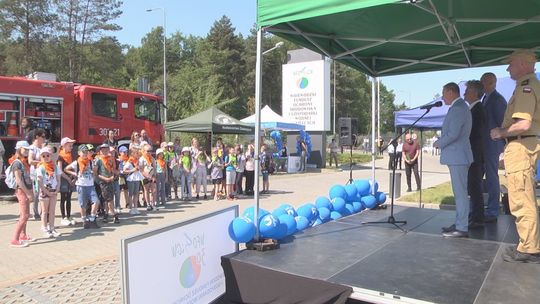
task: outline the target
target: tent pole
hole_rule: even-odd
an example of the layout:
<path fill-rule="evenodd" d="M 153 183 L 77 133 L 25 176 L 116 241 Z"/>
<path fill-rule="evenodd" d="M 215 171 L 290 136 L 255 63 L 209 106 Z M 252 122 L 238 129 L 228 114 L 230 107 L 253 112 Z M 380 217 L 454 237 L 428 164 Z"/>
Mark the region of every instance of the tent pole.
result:
<path fill-rule="evenodd" d="M 419 202 L 419 208 L 422 208 L 422 195 L 423 175 L 423 129 L 420 129 L 420 173 L 420 183 Z"/>
<path fill-rule="evenodd" d="M 381 137 L 380 128 L 380 80 L 381 79 L 377 78 L 377 95 L 376 93 L 377 99 L 377 136 L 380 137 Z"/>
<path fill-rule="evenodd" d="M 375 139 L 376 133 L 376 121 L 375 123 L 376 111 L 375 89 L 376 78 L 372 76 L 372 88 L 371 92 L 372 102 L 372 152 L 372 183 L 376 182 L 375 181 L 375 171 L 376 149 L 377 147 Z M 375 187 L 371 187 L 372 189 L 372 195 L 375 195 Z"/>
<path fill-rule="evenodd" d="M 256 68 L 255 87 L 255 115 L 256 113 L 255 122 L 255 162 L 254 173 L 255 177 L 254 184 L 255 189 L 254 198 L 256 203 L 256 207 L 254 213 L 254 222 L 256 229 L 255 241 L 259 241 L 260 237 L 259 232 L 259 220 L 258 222 L 259 214 L 259 185 L 260 163 L 259 159 L 260 149 L 260 108 L 262 92 L 262 37 L 263 33 L 262 29 L 258 29 L 257 34 Z"/>
<path fill-rule="evenodd" d="M 336 62 L 333 58 L 332 63 L 333 61 L 333 105 L 334 103 L 333 110 L 333 135 L 337 134 L 336 133 Z"/>

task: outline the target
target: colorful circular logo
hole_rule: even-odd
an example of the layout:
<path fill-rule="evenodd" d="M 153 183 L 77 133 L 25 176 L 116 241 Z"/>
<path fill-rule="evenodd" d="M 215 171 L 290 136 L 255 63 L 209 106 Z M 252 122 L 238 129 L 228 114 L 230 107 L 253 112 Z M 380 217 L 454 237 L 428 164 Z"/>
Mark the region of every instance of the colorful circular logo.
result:
<path fill-rule="evenodd" d="M 181 285 L 185 288 L 191 288 L 196 282 L 200 276 L 201 270 L 201 266 L 198 262 L 196 256 L 193 256 L 186 258 L 181 267 L 179 276 Z"/>
<path fill-rule="evenodd" d="M 304 77 L 303 77 L 297 80 L 297 86 L 301 89 L 305 89 L 308 85 L 308 79 Z"/>

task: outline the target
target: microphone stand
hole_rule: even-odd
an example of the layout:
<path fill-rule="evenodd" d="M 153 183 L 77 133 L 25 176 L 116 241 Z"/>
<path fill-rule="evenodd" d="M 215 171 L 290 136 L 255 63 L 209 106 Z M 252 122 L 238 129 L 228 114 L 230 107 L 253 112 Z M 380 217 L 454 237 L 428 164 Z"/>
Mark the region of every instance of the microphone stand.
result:
<path fill-rule="evenodd" d="M 396 220 L 394 216 L 394 210 L 395 188 L 395 183 L 396 175 L 395 173 L 397 165 L 397 157 L 394 157 L 392 164 L 392 172 L 391 195 L 391 211 L 389 216 L 386 221 L 374 221 L 362 222 L 362 224 L 391 224 L 393 225 L 402 231 L 406 233 L 407 231 L 397 224 L 403 225 L 407 224 L 407 220 Z M 413 128 L 419 120 L 420 120 L 428 113 L 429 113 L 432 107 L 428 107 L 424 113 L 410 125 L 397 136 L 390 141 L 390 142 L 383 150 L 387 150 L 390 145 L 394 146 L 394 151 L 396 151 L 397 143 L 398 139 L 404 134 Z"/>

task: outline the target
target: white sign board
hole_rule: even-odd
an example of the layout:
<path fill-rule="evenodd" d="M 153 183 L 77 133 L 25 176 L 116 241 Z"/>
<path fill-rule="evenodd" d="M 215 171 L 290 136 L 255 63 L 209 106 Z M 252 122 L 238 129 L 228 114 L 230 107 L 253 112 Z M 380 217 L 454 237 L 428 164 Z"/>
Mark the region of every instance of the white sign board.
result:
<path fill-rule="evenodd" d="M 122 240 L 122 274 L 124 303 L 210 303 L 225 293 L 225 279 L 221 263 L 221 256 L 238 251 L 238 246 L 228 235 L 228 224 L 239 214 L 237 205 L 198 218 L 178 223 L 127 238 Z"/>
<path fill-rule="evenodd" d="M 304 125 L 307 131 L 330 131 L 330 63 L 325 60 L 313 61 L 283 65 L 282 102 L 283 117 L 288 121 Z"/>

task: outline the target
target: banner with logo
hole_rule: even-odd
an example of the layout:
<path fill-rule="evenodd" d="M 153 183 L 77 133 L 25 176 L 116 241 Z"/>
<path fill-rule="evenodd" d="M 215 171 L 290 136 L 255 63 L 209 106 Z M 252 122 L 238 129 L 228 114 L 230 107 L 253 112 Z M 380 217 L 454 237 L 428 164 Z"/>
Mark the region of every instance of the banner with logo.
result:
<path fill-rule="evenodd" d="M 283 117 L 288 121 L 304 125 L 307 131 L 330 131 L 330 62 L 325 60 L 318 60 L 316 61 L 288 64 L 283 65 L 282 103 Z"/>
<path fill-rule="evenodd" d="M 215 300 L 225 293 L 225 279 L 221 263 L 221 256 L 238 251 L 238 246 L 228 235 L 228 225 L 238 214 L 238 204 L 200 217 L 129 237 L 122 240 L 122 276 L 124 303 L 209 303 Z"/>

